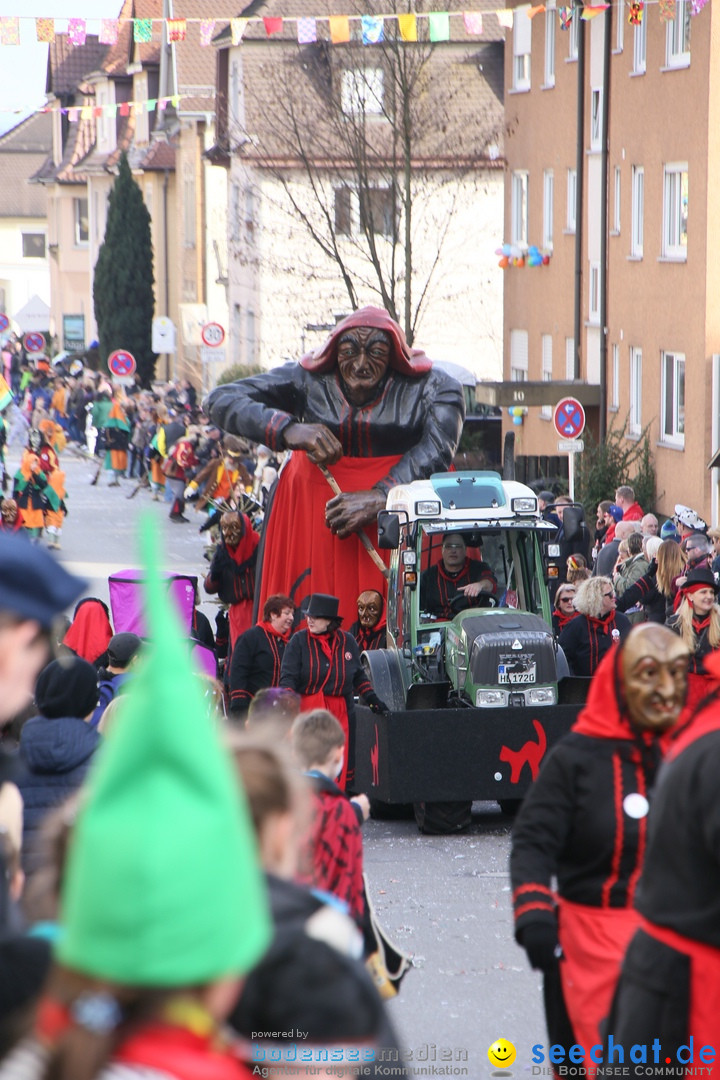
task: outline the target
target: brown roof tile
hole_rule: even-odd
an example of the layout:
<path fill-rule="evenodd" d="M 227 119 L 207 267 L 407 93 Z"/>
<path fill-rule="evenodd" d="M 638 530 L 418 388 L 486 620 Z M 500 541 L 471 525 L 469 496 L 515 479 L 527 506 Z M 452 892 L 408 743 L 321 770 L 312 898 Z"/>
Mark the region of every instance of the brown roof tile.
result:
<path fill-rule="evenodd" d="M 45 155 L 37 152 L 20 152 L 8 151 L 0 144 L 0 217 L 43 218 L 47 215 L 46 191 L 39 185 L 29 182 L 37 170 L 41 168 L 45 159 Z"/>
<path fill-rule="evenodd" d="M 52 146 L 52 116 L 48 113 L 36 113 L 25 119 L 0 136 L 0 153 L 14 152 L 23 153 L 49 153 Z"/>
<path fill-rule="evenodd" d="M 49 46 L 46 92 L 62 98 L 75 93 L 87 74 L 100 69 L 109 46 L 99 43 L 97 35 L 88 35 L 84 46 L 74 46 L 68 41 L 67 34 L 56 34 Z"/>
<path fill-rule="evenodd" d="M 138 160 L 137 165 L 145 171 L 156 171 L 175 170 L 175 165 L 176 148 L 172 143 L 161 140 L 156 140 L 150 147 L 143 157 Z"/>
<path fill-rule="evenodd" d="M 179 115 L 197 112 L 215 112 L 215 77 L 216 53 L 214 48 L 200 46 L 200 19 L 216 18 L 218 27 L 227 25 L 227 8 L 218 0 L 214 0 L 215 9 L 224 11 L 222 15 L 214 16 L 206 0 L 175 0 L 173 7 L 174 18 L 188 18 L 187 35 L 185 40 L 174 45 L 178 85 L 177 91 L 181 98 Z"/>

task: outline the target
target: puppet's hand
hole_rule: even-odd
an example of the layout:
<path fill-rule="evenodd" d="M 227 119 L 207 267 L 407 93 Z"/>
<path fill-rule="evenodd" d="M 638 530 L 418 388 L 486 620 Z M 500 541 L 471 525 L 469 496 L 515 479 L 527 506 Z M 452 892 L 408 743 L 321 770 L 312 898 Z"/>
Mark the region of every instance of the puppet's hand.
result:
<path fill-rule="evenodd" d="M 291 450 L 300 449 L 307 451 L 309 460 L 315 464 L 328 465 L 333 464 L 340 460 L 343 454 L 341 444 L 325 425 L 319 424 L 312 424 L 292 423 L 283 431 L 283 437 L 286 448 Z"/>
<path fill-rule="evenodd" d="M 377 513 L 385 507 L 386 497 L 382 492 L 375 490 L 350 493 L 344 493 L 333 498 L 326 504 L 326 525 L 341 538 L 345 538 L 376 519 Z"/>

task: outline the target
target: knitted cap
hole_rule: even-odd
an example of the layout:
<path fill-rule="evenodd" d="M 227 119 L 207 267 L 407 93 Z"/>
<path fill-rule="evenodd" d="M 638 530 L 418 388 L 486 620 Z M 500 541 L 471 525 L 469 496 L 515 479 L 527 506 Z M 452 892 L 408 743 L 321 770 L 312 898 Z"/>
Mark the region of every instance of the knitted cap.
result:
<path fill-rule="evenodd" d="M 119 983 L 152 987 L 183 987 L 208 983 L 221 976 L 244 973 L 253 967 L 269 943 L 271 926 L 253 831 L 245 801 L 217 728 L 208 715 L 199 678 L 192 667 L 176 614 L 159 577 L 152 520 L 143 521 L 146 620 L 150 639 L 128 689 L 121 718 L 112 728 L 96 759 L 71 846 L 61 906 L 64 933 L 56 951 L 59 962 L 82 973 Z"/>
<path fill-rule="evenodd" d="M 93 712 L 98 701 L 97 671 L 92 664 L 76 656 L 65 656 L 50 662 L 39 674 L 35 688 L 35 700 L 38 710 L 42 716 L 51 719 L 66 717 L 84 718 Z"/>

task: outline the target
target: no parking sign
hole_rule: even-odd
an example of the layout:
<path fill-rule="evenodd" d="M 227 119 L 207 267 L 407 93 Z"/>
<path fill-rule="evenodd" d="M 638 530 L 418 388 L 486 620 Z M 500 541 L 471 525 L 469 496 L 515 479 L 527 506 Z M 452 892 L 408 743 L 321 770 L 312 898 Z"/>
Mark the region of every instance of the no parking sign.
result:
<path fill-rule="evenodd" d="M 136 362 L 134 356 L 127 350 L 118 349 L 112 352 L 108 358 L 108 368 L 111 374 L 119 378 L 128 378 L 133 376 L 136 370 Z"/>

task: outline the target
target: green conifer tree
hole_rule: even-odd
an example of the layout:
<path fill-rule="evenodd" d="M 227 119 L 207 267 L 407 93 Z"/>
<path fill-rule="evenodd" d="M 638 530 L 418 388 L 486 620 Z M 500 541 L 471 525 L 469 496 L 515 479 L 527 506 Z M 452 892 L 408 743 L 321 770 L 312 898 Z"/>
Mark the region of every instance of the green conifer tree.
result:
<path fill-rule="evenodd" d="M 138 375 L 144 387 L 151 386 L 157 356 L 151 350 L 152 323 L 154 308 L 154 280 L 150 217 L 139 187 L 132 177 L 127 157 L 123 152 L 119 164 L 119 171 L 110 195 L 105 235 L 95 267 L 93 287 L 94 308 L 98 331 L 101 366 L 106 367 L 108 357 L 115 349 L 126 349 L 136 358 Z"/>

